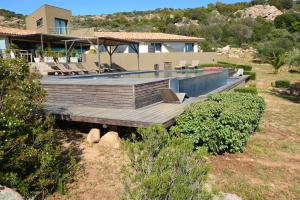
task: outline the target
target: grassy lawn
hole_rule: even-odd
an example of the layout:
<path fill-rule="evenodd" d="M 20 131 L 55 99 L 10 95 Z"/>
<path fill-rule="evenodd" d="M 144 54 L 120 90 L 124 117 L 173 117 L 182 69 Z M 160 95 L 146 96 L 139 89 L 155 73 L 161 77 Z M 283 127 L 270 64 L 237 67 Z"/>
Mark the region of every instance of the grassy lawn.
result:
<path fill-rule="evenodd" d="M 300 104 L 295 103 L 286 99 L 274 95 L 270 92 L 271 86 L 271 82 L 281 79 L 286 79 L 292 82 L 296 81 L 300 81 L 300 75 L 288 73 L 284 70 L 277 75 L 273 74 L 272 66 L 259 64 L 252 64 L 257 74 L 257 79 L 256 83 L 260 95 L 264 97 L 266 104 L 266 110 L 259 129 L 251 138 L 247 145 L 245 152 L 236 154 L 229 154 L 211 157 L 212 169 L 210 180 L 220 190 L 235 193 L 239 195 L 244 199 L 284 199 L 288 200 L 295 199 L 300 199 L 300 108 Z M 251 64 L 248 59 L 230 59 L 220 58 L 219 60 L 229 61 L 235 63 L 244 63 Z"/>

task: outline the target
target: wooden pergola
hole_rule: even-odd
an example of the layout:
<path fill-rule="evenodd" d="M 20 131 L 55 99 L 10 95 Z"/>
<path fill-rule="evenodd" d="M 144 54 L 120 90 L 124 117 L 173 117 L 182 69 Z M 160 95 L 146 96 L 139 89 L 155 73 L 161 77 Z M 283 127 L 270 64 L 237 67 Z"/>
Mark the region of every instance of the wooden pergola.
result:
<path fill-rule="evenodd" d="M 73 48 L 76 43 L 80 43 L 80 47 L 83 44 L 89 44 L 95 48 L 97 50 L 98 62 L 99 68 L 100 66 L 100 48 L 99 50 L 100 45 L 103 45 L 110 57 L 110 67 L 112 67 L 112 57 L 113 55 L 116 51 L 119 46 L 123 45 L 127 45 L 132 48 L 137 55 L 138 69 L 139 71 L 140 69 L 139 46 L 139 42 L 130 40 L 127 40 L 110 37 L 94 37 L 92 38 L 79 38 L 73 39 L 63 40 L 65 43 L 65 47 L 66 55 L 68 55 L 69 51 Z"/>

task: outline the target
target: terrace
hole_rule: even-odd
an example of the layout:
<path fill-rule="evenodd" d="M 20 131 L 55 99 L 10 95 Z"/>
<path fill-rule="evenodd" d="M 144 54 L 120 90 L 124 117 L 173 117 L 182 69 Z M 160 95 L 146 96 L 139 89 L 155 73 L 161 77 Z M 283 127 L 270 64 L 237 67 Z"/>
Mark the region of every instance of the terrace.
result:
<path fill-rule="evenodd" d="M 175 118 L 183 112 L 185 107 L 193 102 L 206 99 L 208 94 L 232 89 L 243 83 L 247 80 L 248 76 L 244 76 L 235 78 L 229 77 L 227 70 L 205 72 L 201 70 L 193 71 L 165 71 L 131 72 L 95 75 L 87 75 L 57 78 L 44 78 L 41 85 L 47 90 L 47 95 L 46 110 L 54 115 L 57 119 L 61 120 L 83 122 L 115 126 L 138 127 L 146 127 L 152 124 L 161 124 L 166 127 L 170 126 L 175 122 Z M 175 93 L 183 93 L 191 97 L 180 103 L 165 103 L 159 91 L 166 88 L 170 88 Z"/>

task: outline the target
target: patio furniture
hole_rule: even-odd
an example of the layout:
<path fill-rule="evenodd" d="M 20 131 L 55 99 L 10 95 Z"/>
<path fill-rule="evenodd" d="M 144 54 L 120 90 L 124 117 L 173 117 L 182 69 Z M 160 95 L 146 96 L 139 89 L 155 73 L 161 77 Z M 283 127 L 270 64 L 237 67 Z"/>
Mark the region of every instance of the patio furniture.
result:
<path fill-rule="evenodd" d="M 164 103 L 168 103 L 179 104 L 183 103 L 184 100 L 188 98 L 189 98 L 187 94 L 185 93 L 175 93 L 172 89 L 168 88 L 163 88 L 165 89 L 160 89 L 159 91 Z"/>
<path fill-rule="evenodd" d="M 62 73 L 64 73 L 66 75 L 74 74 L 78 74 L 78 73 L 73 71 L 73 70 L 66 69 L 65 66 L 61 65 L 63 64 L 50 63 L 46 63 L 53 69 L 54 69 L 62 71 Z"/>
<path fill-rule="evenodd" d="M 103 73 L 104 71 L 104 70 L 98 67 L 94 64 L 95 65 L 88 63 L 80 63 L 76 64 L 79 68 L 89 70 L 90 72 Z"/>
<path fill-rule="evenodd" d="M 89 72 L 89 70 L 85 69 L 81 69 L 74 63 L 71 63 L 67 64 L 69 67 L 69 69 L 78 71 L 79 72 L 83 72 L 84 74 L 88 74 Z"/>
<path fill-rule="evenodd" d="M 186 69 L 186 62 L 187 64 L 186 60 L 180 60 L 179 64 L 176 68 L 175 66 L 175 69 L 178 70 Z"/>
<path fill-rule="evenodd" d="M 234 77 L 238 77 L 243 76 L 244 72 L 244 70 L 245 69 L 239 68 L 237 72 L 232 76 Z"/>
<path fill-rule="evenodd" d="M 43 75 L 61 75 L 64 73 L 61 70 L 52 68 L 52 67 L 45 63 L 39 62 L 41 63 L 33 63 L 36 69 Z"/>
<path fill-rule="evenodd" d="M 193 69 L 197 69 L 199 65 L 199 60 L 192 60 L 192 67 Z"/>

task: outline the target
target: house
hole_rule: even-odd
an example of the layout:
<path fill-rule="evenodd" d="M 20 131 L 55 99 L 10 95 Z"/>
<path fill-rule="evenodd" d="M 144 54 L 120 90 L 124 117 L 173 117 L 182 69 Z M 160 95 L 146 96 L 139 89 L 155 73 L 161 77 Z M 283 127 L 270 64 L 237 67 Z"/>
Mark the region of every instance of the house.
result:
<path fill-rule="evenodd" d="M 209 63 L 214 62 L 215 53 L 201 52 L 198 45 L 204 38 L 161 33 L 139 32 L 95 32 L 93 28 L 83 28 L 77 29 L 72 26 L 72 11 L 45 4 L 31 14 L 26 17 L 26 24 L 27 30 L 16 29 L 0 27 L 0 49 L 4 50 L 8 48 L 9 43 L 14 43 L 21 49 L 32 57 L 37 57 L 37 48 L 44 56 L 47 54 L 46 49 L 51 49 L 57 52 L 64 50 L 68 53 L 71 48 L 76 50 L 84 62 L 90 62 L 113 63 L 127 70 L 135 70 L 139 69 L 146 70 L 153 70 L 154 66 L 159 66 L 161 69 L 175 67 L 183 60 L 189 65 L 193 60 L 197 60 L 201 63 Z M 92 47 L 98 49 L 100 53 L 92 54 L 85 53 Z M 107 39 L 123 42 L 113 42 L 117 45 L 104 44 Z M 98 43 L 100 38 L 102 43 Z M 130 43 L 137 45 L 136 47 Z M 70 46 L 67 45 L 70 41 Z"/>

